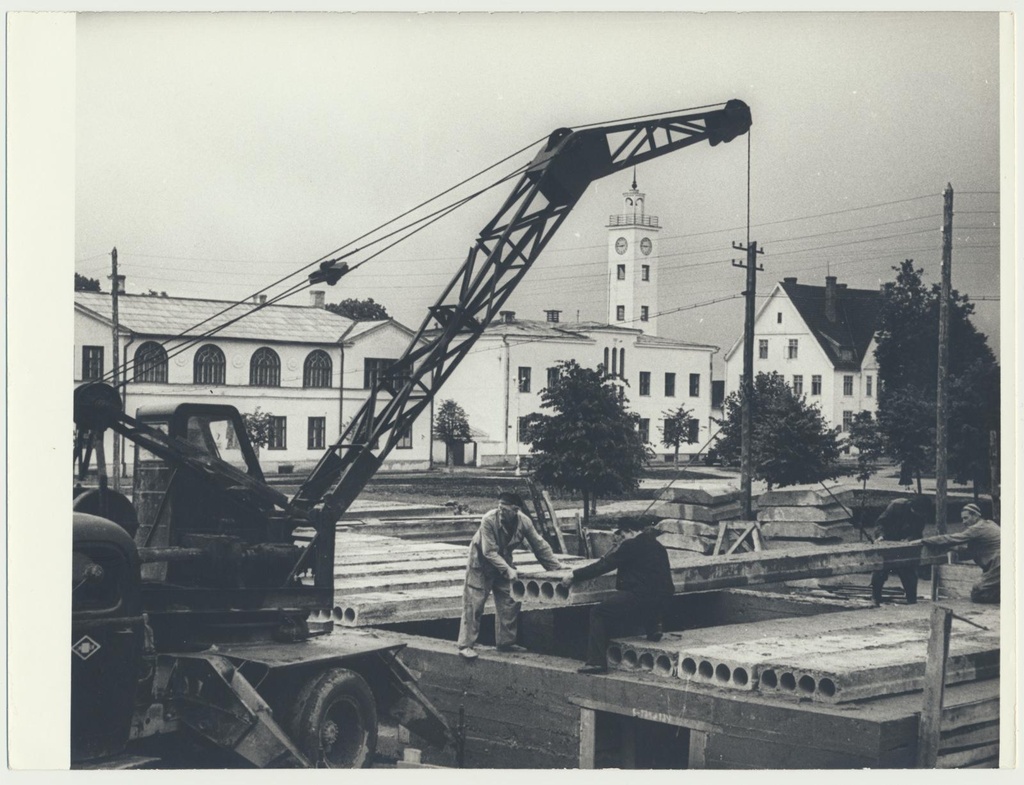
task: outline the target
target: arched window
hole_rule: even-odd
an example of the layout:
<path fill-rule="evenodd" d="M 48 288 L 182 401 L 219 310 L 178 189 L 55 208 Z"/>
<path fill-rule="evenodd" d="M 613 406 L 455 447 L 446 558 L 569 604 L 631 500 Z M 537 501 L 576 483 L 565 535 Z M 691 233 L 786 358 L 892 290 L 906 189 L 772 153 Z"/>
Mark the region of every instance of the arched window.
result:
<path fill-rule="evenodd" d="M 166 351 L 160 344 L 150 341 L 139 346 L 134 355 L 134 373 L 133 378 L 135 382 L 168 383 L 168 359 Z"/>
<path fill-rule="evenodd" d="M 330 388 L 332 384 L 332 362 L 328 353 L 322 350 L 315 350 L 309 354 L 305 360 L 303 375 L 303 387 L 308 388 Z"/>
<path fill-rule="evenodd" d="M 225 385 L 225 369 L 226 365 L 224 353 L 215 345 L 209 344 L 201 347 L 195 354 L 193 380 L 195 384 L 208 385 Z"/>
<path fill-rule="evenodd" d="M 262 347 L 252 354 L 250 365 L 250 386 L 280 387 L 280 359 L 276 352 L 266 347 Z"/>

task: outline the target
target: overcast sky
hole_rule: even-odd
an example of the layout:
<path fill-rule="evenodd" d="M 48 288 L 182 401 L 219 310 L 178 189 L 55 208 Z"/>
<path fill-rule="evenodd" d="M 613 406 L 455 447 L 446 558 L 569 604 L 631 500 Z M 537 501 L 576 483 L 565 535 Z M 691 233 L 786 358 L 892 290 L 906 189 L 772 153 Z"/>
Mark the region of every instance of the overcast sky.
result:
<path fill-rule="evenodd" d="M 495 14 L 243 14 L 81 15 L 77 27 L 76 271 L 105 281 L 114 245 L 130 291 L 241 300 L 529 144 L 529 151 L 474 183 L 487 184 L 531 156 L 552 129 L 744 99 L 750 106 L 751 237 L 765 249 L 759 292 L 787 275 L 820 286 L 829 272 L 852 287 L 873 288 L 892 277 L 891 267 L 910 257 L 938 280 L 943 187 L 951 182 L 955 195 L 953 286 L 976 297 L 999 295 L 999 22 L 996 14 L 604 14 Z M 661 226 L 660 299 L 661 335 L 729 346 L 742 333 L 742 300 L 701 305 L 742 291 L 744 272 L 730 266 L 732 241 L 746 241 L 748 149 L 743 138 L 728 145 L 689 148 L 642 165 L 636 178 Z M 606 217 L 620 211 L 630 173 L 595 182 L 509 303 L 522 318 L 543 318 L 543 309 L 561 308 L 564 318 L 606 319 Z M 327 298 L 372 297 L 408 326 L 417 327 L 510 187 L 505 185 L 343 279 Z M 978 301 L 976 322 L 998 350 L 998 298 Z"/>

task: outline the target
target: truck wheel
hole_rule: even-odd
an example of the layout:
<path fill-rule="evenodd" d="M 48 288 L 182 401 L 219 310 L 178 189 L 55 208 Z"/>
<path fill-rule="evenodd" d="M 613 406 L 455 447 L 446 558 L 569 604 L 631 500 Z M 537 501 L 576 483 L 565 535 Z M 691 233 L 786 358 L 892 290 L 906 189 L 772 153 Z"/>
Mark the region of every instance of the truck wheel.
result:
<path fill-rule="evenodd" d="M 312 678 L 299 692 L 288 724 L 293 740 L 306 756 L 319 768 L 361 768 L 370 766 L 376 750 L 378 728 L 376 704 L 371 688 L 360 675 L 347 669 L 334 668 Z"/>

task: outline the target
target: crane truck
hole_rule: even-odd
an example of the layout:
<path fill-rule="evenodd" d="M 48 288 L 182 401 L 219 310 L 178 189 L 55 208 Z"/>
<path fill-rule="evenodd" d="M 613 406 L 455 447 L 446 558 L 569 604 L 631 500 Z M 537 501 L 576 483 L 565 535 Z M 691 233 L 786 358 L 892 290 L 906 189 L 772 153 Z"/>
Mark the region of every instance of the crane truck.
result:
<path fill-rule="evenodd" d="M 99 470 L 103 433 L 109 429 L 130 441 L 136 453 L 130 498 L 107 487 L 100 472 L 100 486 L 76 494 L 73 507 L 71 751 L 73 767 L 110 767 L 125 759 L 160 760 L 179 744 L 209 750 L 242 767 L 361 767 L 373 762 L 380 716 L 390 717 L 434 745 L 451 744 L 454 735 L 399 658 L 404 641 L 392 633 L 333 628 L 328 615 L 334 603 L 336 524 L 407 429 L 425 409 L 531 267 L 592 181 L 705 140 L 713 147 L 747 133 L 752 121 L 748 106 L 735 98 L 717 108 L 574 130 L 562 127 L 547 138 L 501 207 L 470 247 L 466 259 L 432 307 L 401 357 L 375 383 L 364 404 L 290 499 L 266 482 L 238 411 L 228 405 L 186 403 L 126 413 L 118 389 L 101 382 L 88 382 L 75 389 L 76 458 L 81 468 L 89 465 L 94 446 Z M 324 261 L 309 279 L 334 285 L 350 268 L 342 259 Z"/>

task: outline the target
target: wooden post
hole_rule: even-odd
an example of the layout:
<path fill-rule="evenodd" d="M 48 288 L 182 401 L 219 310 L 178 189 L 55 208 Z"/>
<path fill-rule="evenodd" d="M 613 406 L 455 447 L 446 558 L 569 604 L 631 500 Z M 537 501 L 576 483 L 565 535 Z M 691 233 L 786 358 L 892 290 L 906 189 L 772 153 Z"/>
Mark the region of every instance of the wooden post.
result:
<path fill-rule="evenodd" d="M 706 750 L 709 736 L 708 732 L 689 729 L 689 744 L 688 769 L 702 769 L 706 768 Z"/>
<path fill-rule="evenodd" d="M 931 618 L 931 633 L 928 644 L 923 693 L 923 706 L 919 723 L 917 767 L 922 768 L 935 768 L 938 756 L 941 728 L 942 707 L 944 694 L 946 663 L 948 656 L 952 617 L 952 610 L 939 606 L 933 606 Z"/>
<path fill-rule="evenodd" d="M 953 188 L 948 183 L 943 193 L 944 201 L 942 236 L 942 255 L 939 312 L 936 432 L 936 525 L 939 535 L 947 532 L 947 429 L 948 407 L 949 337 L 949 303 L 951 292 L 952 233 L 953 211 Z"/>
<path fill-rule="evenodd" d="M 112 351 L 111 384 L 118 392 L 122 392 L 119 385 L 121 371 L 120 364 L 119 309 L 120 279 L 118 272 L 118 256 L 116 246 L 111 253 L 112 273 L 110 277 L 111 283 L 112 313 Z M 113 446 L 113 457 L 111 477 L 111 484 L 115 491 L 120 491 L 121 465 L 121 447 L 119 434 L 112 432 Z"/>
<path fill-rule="evenodd" d="M 745 306 L 743 361 L 743 376 L 741 386 L 741 492 L 742 516 L 745 521 L 753 519 L 752 502 L 752 467 L 751 463 L 752 415 L 751 411 L 754 387 L 753 372 L 753 356 L 757 258 L 759 251 L 756 241 L 749 242 L 746 247 L 736 243 L 732 243 L 734 250 L 742 250 L 746 252 L 746 262 L 732 261 L 733 266 L 746 268 Z"/>
<path fill-rule="evenodd" d="M 596 711 L 592 709 L 580 708 L 580 726 L 579 735 L 580 739 L 579 754 L 579 769 L 594 769 L 596 765 Z"/>

